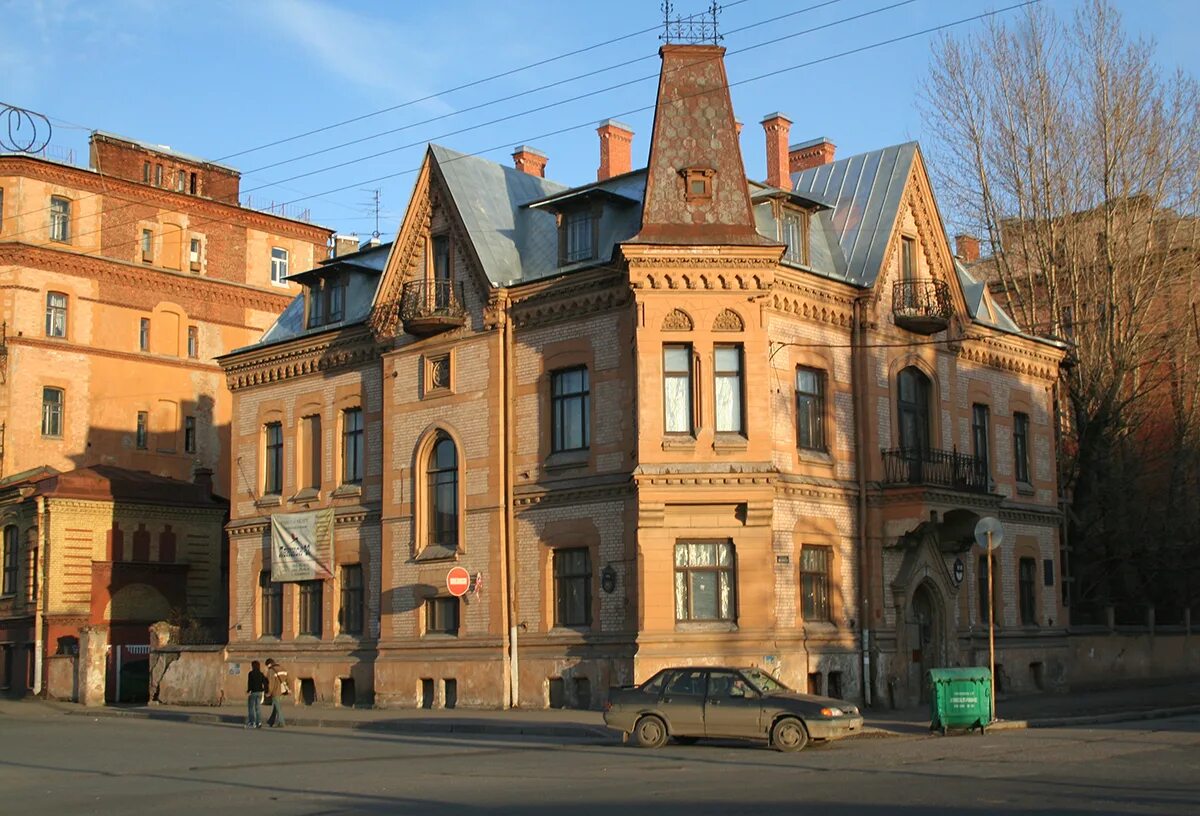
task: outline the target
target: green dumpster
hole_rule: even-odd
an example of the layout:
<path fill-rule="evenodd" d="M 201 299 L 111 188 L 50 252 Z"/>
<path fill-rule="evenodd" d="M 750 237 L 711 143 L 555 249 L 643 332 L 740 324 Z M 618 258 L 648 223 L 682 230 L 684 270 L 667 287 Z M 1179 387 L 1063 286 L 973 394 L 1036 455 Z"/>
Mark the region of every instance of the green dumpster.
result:
<path fill-rule="evenodd" d="M 931 729 L 945 734 L 947 729 L 980 729 L 981 733 L 993 718 L 991 695 L 991 674 L 987 667 L 931 669 L 928 673 L 930 696 Z"/>

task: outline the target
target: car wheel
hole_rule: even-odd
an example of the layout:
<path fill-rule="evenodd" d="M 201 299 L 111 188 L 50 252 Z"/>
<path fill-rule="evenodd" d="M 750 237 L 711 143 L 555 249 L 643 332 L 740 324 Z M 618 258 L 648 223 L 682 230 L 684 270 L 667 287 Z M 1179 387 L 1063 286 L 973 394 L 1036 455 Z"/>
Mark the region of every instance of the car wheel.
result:
<path fill-rule="evenodd" d="M 771 743 L 773 747 L 782 752 L 796 752 L 801 750 L 808 744 L 808 732 L 800 720 L 792 718 L 784 718 L 775 723 L 771 731 Z"/>
<path fill-rule="evenodd" d="M 665 723 L 657 717 L 652 715 L 642 716 L 635 725 L 634 734 L 635 740 L 638 746 L 644 748 L 659 748 L 667 741 L 668 735 Z"/>

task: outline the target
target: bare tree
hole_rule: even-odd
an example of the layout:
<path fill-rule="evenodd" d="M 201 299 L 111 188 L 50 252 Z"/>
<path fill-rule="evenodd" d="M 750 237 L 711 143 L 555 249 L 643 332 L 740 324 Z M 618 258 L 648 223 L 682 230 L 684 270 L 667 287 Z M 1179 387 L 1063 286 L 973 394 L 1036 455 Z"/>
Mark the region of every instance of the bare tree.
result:
<path fill-rule="evenodd" d="M 1200 217 L 1200 86 L 1190 75 L 1165 73 L 1154 63 L 1154 44 L 1126 36 L 1118 13 L 1104 0 L 1086 0 L 1067 21 L 1042 4 L 1030 7 L 1014 22 L 995 17 L 979 32 L 960 39 L 946 37 L 936 42 L 921 106 L 932 138 L 932 169 L 954 225 L 981 235 L 992 254 L 977 267 L 1026 331 L 1071 341 L 1075 365 L 1066 371 L 1067 434 L 1059 454 L 1081 594 L 1104 600 L 1148 599 L 1164 559 L 1197 557 L 1197 476 L 1198 327 L 1195 313 Z"/>

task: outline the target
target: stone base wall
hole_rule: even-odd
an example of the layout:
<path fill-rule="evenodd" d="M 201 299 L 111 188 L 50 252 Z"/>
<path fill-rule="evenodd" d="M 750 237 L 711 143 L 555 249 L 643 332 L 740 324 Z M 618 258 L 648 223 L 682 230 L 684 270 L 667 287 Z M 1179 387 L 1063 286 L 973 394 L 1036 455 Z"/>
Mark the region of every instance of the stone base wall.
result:
<path fill-rule="evenodd" d="M 45 694 L 48 699 L 73 702 L 78 700 L 77 669 L 77 658 L 73 655 L 51 655 L 46 660 L 46 681 Z"/>
<path fill-rule="evenodd" d="M 223 701 L 223 678 L 225 674 L 225 649 L 219 646 L 210 647 L 197 646 L 193 647 L 174 647 L 150 653 L 150 701 L 171 705 L 220 705 Z"/>

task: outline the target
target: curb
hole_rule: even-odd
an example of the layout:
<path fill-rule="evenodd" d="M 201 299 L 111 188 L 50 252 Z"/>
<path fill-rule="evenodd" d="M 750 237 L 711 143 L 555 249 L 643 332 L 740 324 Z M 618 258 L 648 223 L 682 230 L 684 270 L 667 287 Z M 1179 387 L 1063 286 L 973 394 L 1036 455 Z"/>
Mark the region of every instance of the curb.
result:
<path fill-rule="evenodd" d="M 350 720 L 296 717 L 289 717 L 287 725 L 293 728 L 328 728 L 389 733 L 436 735 L 491 735 L 564 738 L 619 742 L 619 735 L 602 726 L 538 724 L 522 724 L 452 721 L 443 723 L 366 720 Z M 127 718 L 214 725 L 244 725 L 245 718 L 235 714 L 169 711 L 126 710 L 107 708 L 61 710 L 67 716 Z"/>

